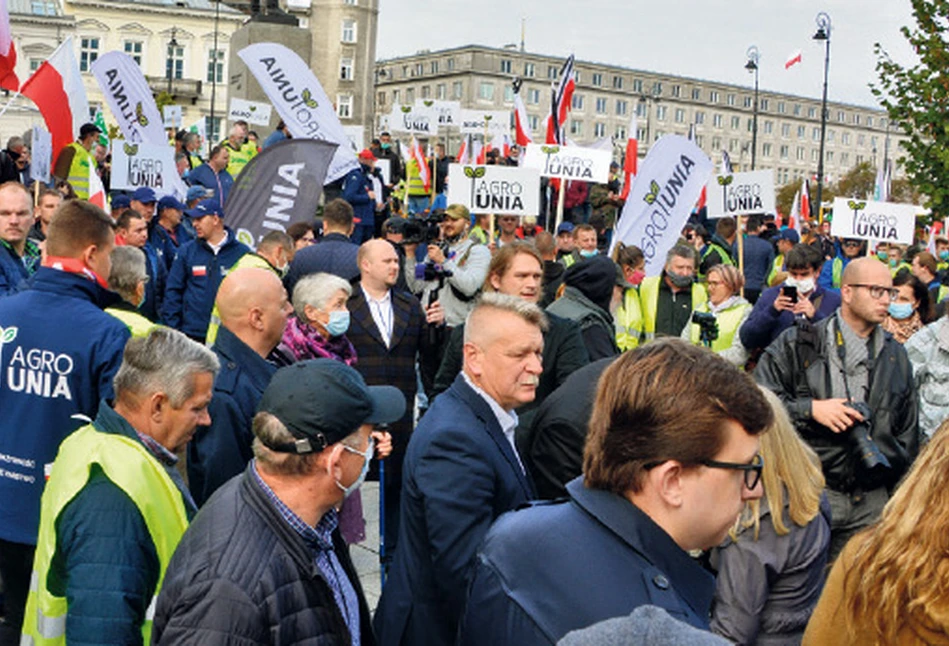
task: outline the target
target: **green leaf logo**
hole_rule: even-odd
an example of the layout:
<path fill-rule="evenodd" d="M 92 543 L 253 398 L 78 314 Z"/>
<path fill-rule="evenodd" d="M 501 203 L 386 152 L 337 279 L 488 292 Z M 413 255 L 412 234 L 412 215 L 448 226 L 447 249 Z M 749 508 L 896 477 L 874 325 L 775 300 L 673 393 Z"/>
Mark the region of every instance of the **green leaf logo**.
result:
<path fill-rule="evenodd" d="M 138 145 L 136 144 L 123 143 L 123 148 L 126 154 L 130 156 L 135 156 L 138 151 Z"/>
<path fill-rule="evenodd" d="M 138 102 L 135 107 L 136 121 L 144 127 L 148 126 L 149 121 L 144 112 L 141 102 Z"/>
<path fill-rule="evenodd" d="M 493 116 L 494 115 L 484 115 L 484 119 L 486 122 L 490 122 L 492 120 Z"/>
<path fill-rule="evenodd" d="M 643 198 L 646 203 L 650 205 L 654 203 L 658 197 L 660 191 L 660 187 L 658 183 L 653 179 L 650 183 L 650 190 Z"/>
<path fill-rule="evenodd" d="M 475 169 L 469 166 L 465 166 L 463 169 L 465 176 L 469 178 L 473 178 L 474 176 Z"/>
<path fill-rule="evenodd" d="M 730 185 L 733 181 L 733 175 L 728 175 L 726 176 L 721 176 L 717 177 L 718 184 L 722 186 L 726 186 Z"/>
<path fill-rule="evenodd" d="M 251 105 L 250 107 L 249 105 L 249 109 L 251 112 L 255 112 L 257 108 L 253 105 Z"/>
<path fill-rule="evenodd" d="M 402 112 L 407 114 L 407 113 L 411 112 L 412 108 L 411 106 L 401 106 L 401 110 Z"/>
<path fill-rule="evenodd" d="M 237 240 L 251 248 L 255 248 L 255 243 L 254 238 L 250 231 L 243 228 L 239 228 L 236 234 Z"/>
<path fill-rule="evenodd" d="M 12 342 L 16 337 L 18 332 L 18 328 L 14 326 L 12 326 L 5 328 L 0 328 L 0 345 Z"/>
<path fill-rule="evenodd" d="M 541 149 L 544 154 L 550 155 L 555 154 L 559 152 L 560 147 L 556 145 L 551 146 L 541 145 Z"/>
<path fill-rule="evenodd" d="M 432 100 L 427 100 L 423 101 L 423 103 L 426 107 L 430 107 L 434 105 L 434 101 Z"/>
<path fill-rule="evenodd" d="M 306 88 L 302 90 L 301 96 L 304 102 L 309 108 L 314 109 L 318 108 L 318 103 L 313 97 L 310 89 Z"/>
<path fill-rule="evenodd" d="M 486 167 L 481 166 L 483 167 L 479 167 L 474 170 L 474 177 L 476 178 L 480 178 L 484 176 L 486 172 Z"/>

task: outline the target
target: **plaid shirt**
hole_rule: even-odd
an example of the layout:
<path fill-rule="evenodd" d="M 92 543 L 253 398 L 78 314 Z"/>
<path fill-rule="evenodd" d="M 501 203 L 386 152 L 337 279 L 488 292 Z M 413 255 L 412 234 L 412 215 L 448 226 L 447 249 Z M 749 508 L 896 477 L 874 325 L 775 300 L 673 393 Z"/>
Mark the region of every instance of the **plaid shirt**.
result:
<path fill-rule="evenodd" d="M 176 467 L 179 460 L 178 457 L 167 449 L 152 437 L 135 430 L 136 435 L 148 451 L 164 466 L 166 471 L 181 492 L 185 503 L 186 510 L 189 520 L 193 518 L 197 510 L 197 506 L 191 496 L 190 491 Z"/>
<path fill-rule="evenodd" d="M 315 527 L 311 527 L 282 502 L 260 476 L 257 470 L 255 461 L 252 471 L 257 483 L 265 493 L 273 506 L 287 523 L 306 543 L 314 557 L 317 566 L 330 587 L 337 605 L 346 622 L 350 632 L 353 646 L 360 646 L 360 618 L 359 602 L 355 589 L 342 567 L 333 547 L 332 534 L 338 526 L 338 514 L 333 508 L 322 517 Z"/>

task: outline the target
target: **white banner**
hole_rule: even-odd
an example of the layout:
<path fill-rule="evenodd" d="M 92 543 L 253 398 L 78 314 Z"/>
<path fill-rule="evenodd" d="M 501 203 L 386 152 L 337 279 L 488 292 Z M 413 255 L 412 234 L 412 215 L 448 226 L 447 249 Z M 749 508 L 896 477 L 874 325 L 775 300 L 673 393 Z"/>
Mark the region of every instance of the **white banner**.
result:
<path fill-rule="evenodd" d="M 776 210 L 773 170 L 756 171 L 712 176 L 707 185 L 707 213 L 709 218 L 717 218 L 766 213 L 775 214 Z"/>
<path fill-rule="evenodd" d="M 423 106 L 394 105 L 389 117 L 388 128 L 393 132 L 401 132 L 432 137 L 438 134 L 438 115 L 433 109 Z"/>
<path fill-rule="evenodd" d="M 182 106 L 178 105 L 167 105 L 162 108 L 164 127 L 178 129 L 182 127 L 183 119 Z"/>
<path fill-rule="evenodd" d="M 452 101 L 421 99 L 416 99 L 415 106 L 432 110 L 436 114 L 439 127 L 456 127 L 460 126 L 461 118 L 461 105 L 459 101 Z"/>
<path fill-rule="evenodd" d="M 450 164 L 448 176 L 448 202 L 463 204 L 473 213 L 488 213 L 502 215 L 537 216 L 539 212 L 540 176 L 536 169 L 519 167 L 491 165 L 487 166 L 474 166 L 459 164 Z"/>
<path fill-rule="evenodd" d="M 646 259 L 646 276 L 659 276 L 664 266 L 666 254 L 676 243 L 696 201 L 714 168 L 712 161 L 692 142 L 680 135 L 666 135 L 651 146 L 648 154 L 641 164 L 622 211 L 613 239 L 611 252 L 619 242 L 640 248 Z"/>
<path fill-rule="evenodd" d="M 389 159 L 377 159 L 375 163 L 375 167 L 380 170 L 383 180 L 386 185 L 391 185 L 391 163 Z"/>
<path fill-rule="evenodd" d="M 500 134 L 509 134 L 511 129 L 510 124 L 510 113 L 505 111 L 488 111 L 465 109 L 461 110 L 460 130 L 461 134 L 479 134 L 483 135 L 487 126 L 489 135 Z"/>
<path fill-rule="evenodd" d="M 241 50 L 238 55 L 248 67 L 283 120 L 294 138 L 309 138 L 328 141 L 338 146 L 326 178 L 327 183 L 332 182 L 359 166 L 356 155 L 344 131 L 331 102 L 317 79 L 306 63 L 295 53 L 286 47 L 275 43 L 255 43 Z"/>
<path fill-rule="evenodd" d="M 132 143 L 167 144 L 168 139 L 163 127 L 163 119 L 159 112 L 151 90 L 138 64 L 124 52 L 110 51 L 99 57 L 92 65 L 91 69 L 115 118 L 126 141 Z"/>
<path fill-rule="evenodd" d="M 343 126 L 343 129 L 348 139 L 355 150 L 361 151 L 366 147 L 364 141 L 364 131 L 363 126 L 359 125 L 353 126 Z"/>
<path fill-rule="evenodd" d="M 609 169 L 613 153 L 609 150 L 602 150 L 572 146 L 565 146 L 541 144 L 529 144 L 523 157 L 522 166 L 538 169 L 541 176 L 577 180 L 598 183 L 606 183 L 609 179 Z"/>
<path fill-rule="evenodd" d="M 838 197 L 834 201 L 831 235 L 841 238 L 849 238 L 891 243 L 912 244 L 914 240 L 916 214 L 920 207 L 914 205 L 851 199 Z"/>
<path fill-rule="evenodd" d="M 174 161 L 174 149 L 168 145 L 134 144 L 115 140 L 113 150 L 111 188 L 129 190 L 145 186 L 153 188 L 159 197 L 170 194 L 177 194 L 175 187 L 179 179 Z"/>
<path fill-rule="evenodd" d="M 233 121 L 243 120 L 252 125 L 269 125 L 271 119 L 272 107 L 269 103 L 251 101 L 238 98 L 231 98 L 230 103 L 228 117 L 228 121 L 235 122 Z"/>
<path fill-rule="evenodd" d="M 51 134 L 43 128 L 35 125 L 32 129 L 31 144 L 31 151 L 30 174 L 32 180 L 47 183 L 51 181 L 52 147 L 52 141 Z"/>

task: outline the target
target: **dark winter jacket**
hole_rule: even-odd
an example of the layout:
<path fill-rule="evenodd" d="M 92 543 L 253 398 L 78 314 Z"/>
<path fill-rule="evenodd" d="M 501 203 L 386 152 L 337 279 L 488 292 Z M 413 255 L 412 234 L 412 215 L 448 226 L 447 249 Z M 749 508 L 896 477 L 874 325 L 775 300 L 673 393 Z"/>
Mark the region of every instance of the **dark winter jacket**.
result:
<path fill-rule="evenodd" d="M 760 296 L 751 313 L 739 330 L 739 334 L 742 344 L 750 351 L 767 347 L 783 332 L 794 324 L 795 315 L 787 310 L 779 312 L 773 306 L 784 284 L 766 289 Z M 827 290 L 818 286 L 808 298 L 816 305 L 815 318 L 810 322 L 815 323 L 828 317 L 840 307 L 840 294 L 835 290 Z"/>
<path fill-rule="evenodd" d="M 139 309 L 141 314 L 153 322 L 159 321 L 161 307 L 164 296 L 168 273 L 167 267 L 155 248 L 150 243 L 146 243 L 141 249 L 146 259 L 146 268 L 149 279 L 145 286 L 145 298 Z"/>
<path fill-rule="evenodd" d="M 757 235 L 750 235 L 743 238 L 742 252 L 745 283 L 747 289 L 759 291 L 766 287 L 766 280 L 773 267 L 775 256 L 774 247 L 767 241 Z M 736 246 L 736 259 L 738 254 Z"/>
<path fill-rule="evenodd" d="M 31 274 L 24 263 L 24 258 L 20 257 L 12 247 L 0 239 L 0 297 L 7 296 L 18 292 L 27 287 L 26 282 Z M 28 240 L 26 244 L 30 247 L 26 252 L 33 252 L 38 256 L 39 252 L 32 240 Z"/>
<path fill-rule="evenodd" d="M 322 237 L 318 243 L 299 250 L 290 264 L 289 270 L 284 281 L 288 294 L 292 297 L 294 286 L 298 280 L 308 275 L 323 272 L 337 275 L 351 282 L 356 282 L 360 274 L 356 259 L 359 247 L 348 237 L 339 233 L 331 233 Z"/>
<path fill-rule="evenodd" d="M 273 506 L 251 471 L 255 466 L 252 461 L 244 472 L 224 485 L 201 510 L 182 539 L 170 563 L 156 607 L 152 643 L 158 646 L 214 645 L 351 646 L 352 642 L 345 620 L 313 556 L 312 550 Z M 346 546 L 337 530 L 333 535 L 335 553 L 359 600 L 361 646 L 370 646 L 375 643 L 365 598 Z"/>
<path fill-rule="evenodd" d="M 861 490 L 866 491 L 883 486 L 894 487 L 908 469 L 918 452 L 918 399 L 910 362 L 903 346 L 886 332 L 882 348 L 874 360 L 868 395 L 865 400 L 871 411 L 870 436 L 891 465 L 883 474 L 871 477 L 862 470 L 850 433 L 836 433 L 814 421 L 811 415 L 812 401 L 833 398 L 830 355 L 836 349 L 827 344 L 827 328 L 836 318 L 832 316 L 814 325 L 796 325 L 785 331 L 766 351 L 757 365 L 754 376 L 758 383 L 776 393 L 784 403 L 801 438 L 813 447 L 821 460 L 828 488 L 845 493 Z"/>
<path fill-rule="evenodd" d="M 571 265 L 564 273 L 564 282 L 566 286 L 562 297 L 546 308 L 549 313 L 574 321 L 578 323 L 591 361 L 619 354 L 619 350 L 616 344 L 614 323 L 610 308 L 617 272 L 616 264 L 606 256 L 595 256 Z"/>
<path fill-rule="evenodd" d="M 369 197 L 368 192 L 373 190 L 373 184 L 368 167 L 361 165 L 357 168 L 352 170 L 345 176 L 343 181 L 342 198 L 352 206 L 354 213 L 354 217 L 360 220 L 360 225 L 367 226 L 374 225 L 375 201 Z"/>
<path fill-rule="evenodd" d="M 167 279 L 165 297 L 161 311 L 161 318 L 164 323 L 194 338 L 203 339 L 206 334 L 218 287 L 232 266 L 244 255 L 250 252 L 249 248 L 237 240 L 233 230 L 227 229 L 227 240 L 216 255 L 204 239 L 196 239 L 181 247 Z"/>
<path fill-rule="evenodd" d="M 157 217 L 152 220 L 148 241 L 153 246 L 159 257 L 165 265 L 168 271 L 170 271 L 179 248 L 194 239 L 193 232 L 182 222 L 176 227 L 174 238 L 164 227 L 157 223 Z"/>

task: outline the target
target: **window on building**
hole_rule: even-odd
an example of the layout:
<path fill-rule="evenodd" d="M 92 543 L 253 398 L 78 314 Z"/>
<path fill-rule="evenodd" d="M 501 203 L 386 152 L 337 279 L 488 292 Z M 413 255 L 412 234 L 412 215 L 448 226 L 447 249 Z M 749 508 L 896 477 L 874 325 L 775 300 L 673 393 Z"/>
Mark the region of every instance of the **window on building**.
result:
<path fill-rule="evenodd" d="M 730 139 L 728 148 L 729 152 L 734 153 L 738 151 L 738 147 L 739 143 L 737 139 Z"/>
<path fill-rule="evenodd" d="M 717 136 L 712 136 L 712 143 L 711 147 L 713 151 L 719 151 L 722 147 L 721 142 L 721 138 Z"/>
<path fill-rule="evenodd" d="M 596 112 L 599 114 L 606 114 L 608 107 L 608 100 L 603 97 L 597 97 L 595 105 Z"/>
<path fill-rule="evenodd" d="M 408 78 L 409 76 L 409 66 L 407 65 L 403 65 L 401 70 L 401 74 L 402 78 Z"/>
<path fill-rule="evenodd" d="M 598 87 L 602 86 L 603 78 L 602 73 L 596 73 L 596 72 L 592 74 L 592 85 Z"/>
<path fill-rule="evenodd" d="M 851 141 L 851 134 L 848 132 L 844 132 L 841 136 L 841 143 L 844 145 L 850 145 Z"/>
<path fill-rule="evenodd" d="M 436 85 L 436 99 L 441 100 L 445 100 L 447 97 L 447 89 L 445 83 L 441 83 Z"/>
<path fill-rule="evenodd" d="M 509 84 L 504 85 L 504 99 L 503 99 L 505 103 L 513 103 L 514 98 L 514 94 L 513 87 Z"/>
<path fill-rule="evenodd" d="M 656 118 L 661 121 L 665 121 L 667 113 L 667 106 L 663 105 L 656 105 Z"/>
<path fill-rule="evenodd" d="M 713 114 L 712 125 L 716 128 L 722 128 L 723 118 L 721 114 Z"/>
<path fill-rule="evenodd" d="M 424 63 L 416 63 L 414 67 L 414 72 L 413 76 L 420 77 L 424 75 Z"/>
<path fill-rule="evenodd" d="M 653 83 L 652 93 L 653 91 L 653 96 L 659 96 L 662 94 L 663 88 L 662 82 L 658 81 Z"/>
<path fill-rule="evenodd" d="M 786 145 L 781 145 L 779 151 L 779 155 L 781 159 L 787 159 L 788 157 L 789 151 L 789 147 Z"/>
<path fill-rule="evenodd" d="M 817 142 L 820 140 L 820 129 L 819 127 L 815 127 L 813 128 L 812 129 L 812 141 Z"/>
<path fill-rule="evenodd" d="M 539 125 L 539 115 L 528 115 L 528 122 L 532 131 L 538 130 Z"/>
<path fill-rule="evenodd" d="M 627 137 L 627 131 L 625 126 L 620 125 L 616 127 L 614 135 L 616 139 L 621 140 L 625 140 Z"/>
<path fill-rule="evenodd" d="M 47 16 L 56 16 L 56 4 L 54 0 L 32 0 L 31 5 L 31 11 L 32 15 Z"/>
<path fill-rule="evenodd" d="M 377 93 L 376 101 L 378 105 L 383 106 L 385 105 L 385 100 L 386 96 L 384 92 L 381 91 Z"/>
<path fill-rule="evenodd" d="M 357 0 L 344 0 L 344 4 L 346 5 L 353 6 L 357 6 Z"/>
<path fill-rule="evenodd" d="M 736 104 L 736 95 L 730 93 L 726 95 L 726 104 L 729 106 L 735 106 Z"/>
<path fill-rule="evenodd" d="M 617 99 L 615 105 L 615 111 L 617 116 L 624 116 L 627 114 L 628 104 L 627 100 L 623 100 Z"/>
<path fill-rule="evenodd" d="M 745 96 L 743 99 L 743 107 L 747 109 L 749 109 L 753 108 L 753 97 L 751 96 Z"/>
<path fill-rule="evenodd" d="M 479 86 L 479 99 L 489 101 L 493 101 L 494 97 L 494 91 L 495 87 L 494 83 L 488 82 L 481 82 Z"/>
<path fill-rule="evenodd" d="M 500 72 L 506 74 L 512 73 L 512 61 L 509 59 L 501 59 L 500 64 Z"/>
<path fill-rule="evenodd" d="M 222 137 L 221 131 L 222 117 L 216 117 L 213 119 L 209 116 L 205 116 L 204 120 L 205 124 L 205 129 L 208 141 L 215 142 L 220 141 Z"/>
<path fill-rule="evenodd" d="M 769 100 L 765 98 L 761 98 L 759 102 L 759 110 L 762 111 L 767 111 L 769 107 Z"/>
<path fill-rule="evenodd" d="M 143 44 L 141 41 L 130 41 L 126 40 L 123 44 L 123 51 L 137 63 L 140 67 L 142 62 Z"/>
<path fill-rule="evenodd" d="M 170 43 L 167 47 L 167 56 L 166 63 L 165 78 L 169 78 L 180 79 L 184 78 L 184 45 L 171 46 Z"/>
<path fill-rule="evenodd" d="M 80 40 L 80 71 L 85 72 L 90 71 L 93 63 L 97 60 L 99 53 L 100 39 L 93 37 L 87 37 Z"/>
<path fill-rule="evenodd" d="M 601 138 L 606 136 L 606 124 L 597 121 L 594 125 L 594 137 Z"/>
<path fill-rule="evenodd" d="M 396 105 L 400 103 L 400 99 L 401 93 L 399 89 L 396 89 L 392 91 L 392 102 L 395 106 Z"/>
<path fill-rule="evenodd" d="M 712 103 L 718 103 L 720 98 L 719 92 L 715 90 L 713 90 L 709 92 L 709 102 Z"/>
<path fill-rule="evenodd" d="M 415 99 L 415 88 L 406 88 L 406 103 L 410 104 L 414 103 Z"/>
<path fill-rule="evenodd" d="M 849 153 L 847 152 L 841 152 L 840 157 L 840 165 L 846 167 L 849 163 Z"/>
<path fill-rule="evenodd" d="M 524 76 L 531 78 L 535 76 L 535 64 L 530 62 L 524 63 Z"/>
<path fill-rule="evenodd" d="M 781 127 L 781 136 L 785 138 L 791 137 L 790 136 L 790 128 L 791 128 L 790 124 L 786 123 L 784 123 Z"/>
<path fill-rule="evenodd" d="M 773 133 L 774 122 L 769 120 L 764 121 L 762 128 L 765 135 L 769 135 Z"/>
<path fill-rule="evenodd" d="M 356 20 L 350 19 L 343 19 L 341 26 L 341 41 L 347 43 L 353 43 L 357 42 L 357 24 Z"/>
<path fill-rule="evenodd" d="M 584 95 L 580 94 L 574 94 L 572 98 L 572 109 L 582 111 L 584 108 Z"/>
<path fill-rule="evenodd" d="M 696 111 L 695 113 L 694 120 L 695 124 L 699 125 L 704 124 L 705 119 L 705 115 L 704 111 Z"/>
<path fill-rule="evenodd" d="M 674 119 L 676 123 L 684 123 L 685 119 L 685 110 L 681 108 L 676 108 L 674 114 Z"/>
<path fill-rule="evenodd" d="M 702 148 L 704 139 L 703 135 L 698 135 L 697 133 L 694 137 L 695 144 L 700 148 Z"/>
<path fill-rule="evenodd" d="M 340 58 L 340 80 L 349 81 L 353 80 L 354 76 L 354 63 L 352 58 Z"/>
<path fill-rule="evenodd" d="M 797 135 L 798 139 L 805 139 L 806 137 L 806 126 L 800 125 L 798 126 L 797 127 Z"/>
<path fill-rule="evenodd" d="M 779 101 L 777 104 L 777 112 L 780 114 L 785 114 L 786 112 L 786 105 L 784 101 Z"/>
<path fill-rule="evenodd" d="M 455 68 L 455 59 L 453 58 L 448 58 L 447 61 L 447 67 L 448 71 L 453 71 Z"/>
<path fill-rule="evenodd" d="M 30 58 L 29 61 L 29 68 L 31 73 L 37 71 L 42 64 L 46 60 L 42 58 Z"/>
<path fill-rule="evenodd" d="M 614 75 L 612 80 L 612 84 L 614 89 L 623 89 L 623 77 L 618 75 Z"/>
<path fill-rule="evenodd" d="M 836 136 L 834 130 L 828 130 L 826 133 L 826 141 L 829 143 L 834 143 L 835 141 Z"/>
<path fill-rule="evenodd" d="M 425 99 L 430 99 L 430 86 L 425 85 L 420 88 L 420 98 Z"/>
<path fill-rule="evenodd" d="M 865 135 L 863 134 L 858 134 L 857 137 L 857 143 L 858 147 L 864 147 L 865 145 Z"/>
<path fill-rule="evenodd" d="M 826 162 L 829 163 L 833 163 L 834 159 L 834 151 L 827 151 L 826 154 Z"/>
<path fill-rule="evenodd" d="M 699 88 L 693 88 L 691 92 L 691 96 L 693 101 L 699 101 L 701 98 L 701 89 Z"/>
<path fill-rule="evenodd" d="M 819 157 L 819 150 L 817 149 L 812 149 L 811 152 L 811 161 L 813 162 L 817 162 Z"/>
<path fill-rule="evenodd" d="M 646 103 L 644 99 L 640 99 L 635 106 L 635 112 L 637 117 L 644 117 L 646 114 Z"/>
<path fill-rule="evenodd" d="M 798 118 L 801 114 L 802 106 L 799 104 L 794 104 L 793 109 L 793 115 Z"/>
<path fill-rule="evenodd" d="M 208 64 L 206 81 L 216 83 L 223 83 L 224 75 L 224 70 L 225 54 L 223 50 L 213 50 L 208 50 Z"/>
<path fill-rule="evenodd" d="M 550 80 L 557 80 L 559 73 L 559 69 L 555 66 L 549 65 L 547 71 L 547 78 Z"/>
<path fill-rule="evenodd" d="M 873 125 L 873 117 L 871 116 L 867 116 L 866 121 L 867 128 L 868 127 L 872 127 Z"/>
<path fill-rule="evenodd" d="M 877 137 L 875 136 L 871 136 L 870 138 L 870 142 L 871 148 L 877 148 Z"/>
<path fill-rule="evenodd" d="M 671 96 L 674 98 L 679 98 L 681 94 L 681 86 L 677 84 L 671 86 Z"/>
<path fill-rule="evenodd" d="M 540 90 L 535 88 L 529 88 L 527 94 L 527 102 L 534 105 L 539 104 L 540 100 Z"/>
<path fill-rule="evenodd" d="M 653 142 L 658 141 L 661 137 L 665 135 L 665 132 L 661 130 L 657 130 L 653 136 Z"/>
<path fill-rule="evenodd" d="M 768 143 L 762 143 L 762 156 L 767 157 L 772 157 L 772 144 Z"/>
<path fill-rule="evenodd" d="M 805 148 L 801 146 L 800 146 L 796 148 L 796 160 L 799 161 L 804 161 L 805 159 Z"/>
<path fill-rule="evenodd" d="M 643 93 L 643 81 L 640 79 L 633 79 L 632 84 L 632 88 L 633 92 L 638 93 Z"/>
<path fill-rule="evenodd" d="M 855 158 L 855 164 L 858 165 L 863 163 L 864 161 L 864 155 L 856 155 Z"/>
<path fill-rule="evenodd" d="M 838 122 L 843 123 L 845 123 L 846 119 L 846 115 L 844 111 L 841 110 L 837 112 L 837 118 Z"/>
<path fill-rule="evenodd" d="M 583 121 L 576 119 L 570 119 L 570 134 L 576 136 L 583 136 Z"/>
<path fill-rule="evenodd" d="M 733 115 L 730 120 L 731 129 L 736 130 L 740 129 L 740 125 L 741 119 L 738 115 Z"/>
<path fill-rule="evenodd" d="M 341 119 L 352 119 L 352 111 L 353 99 L 352 95 L 346 94 L 337 94 L 337 116 Z"/>
<path fill-rule="evenodd" d="M 808 107 L 807 114 L 808 118 L 812 119 L 816 118 L 816 108 L 812 106 Z"/>

